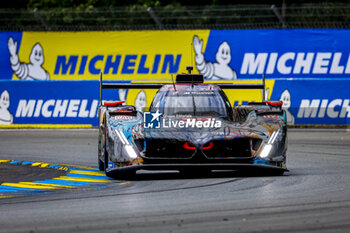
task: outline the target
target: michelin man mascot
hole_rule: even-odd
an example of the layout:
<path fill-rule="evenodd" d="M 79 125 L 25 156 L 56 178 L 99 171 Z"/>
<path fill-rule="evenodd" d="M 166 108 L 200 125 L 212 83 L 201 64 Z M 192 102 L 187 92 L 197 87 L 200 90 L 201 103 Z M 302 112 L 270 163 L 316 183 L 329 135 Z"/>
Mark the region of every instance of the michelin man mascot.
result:
<path fill-rule="evenodd" d="M 283 102 L 282 107 L 285 110 L 287 119 L 287 125 L 294 125 L 295 123 L 295 119 L 291 112 L 290 113 L 289 109 L 291 106 L 291 95 L 288 89 L 285 89 L 282 93 L 280 97 L 280 100 Z"/>
<path fill-rule="evenodd" d="M 135 100 L 135 107 L 137 111 L 144 112 L 144 108 L 145 110 L 147 103 L 146 98 L 146 94 L 142 89 L 137 95 L 136 99 Z"/>
<path fill-rule="evenodd" d="M 206 79 L 211 80 L 237 80 L 237 73 L 228 65 L 231 61 L 231 53 L 229 44 L 225 41 L 220 45 L 216 54 L 216 63 L 206 62 L 202 51 L 203 44 L 203 40 L 199 40 L 198 36 L 194 36 L 193 41 L 193 45 L 196 56 L 195 58 L 196 66 L 200 74 L 202 74 Z"/>
<path fill-rule="evenodd" d="M 20 62 L 17 52 L 17 41 L 14 41 L 11 36 L 8 41 L 8 47 L 10 54 L 10 59 L 11 67 L 13 71 L 17 76 L 19 78 L 23 80 L 49 80 L 49 73 L 41 66 L 44 62 L 43 47 L 37 42 L 33 47 L 30 56 L 30 63 L 28 64 Z"/>
<path fill-rule="evenodd" d="M 9 92 L 6 90 L 5 90 L 1 93 L 0 100 L 0 125 L 9 125 L 13 123 L 13 118 L 12 114 L 8 111 L 8 109 L 10 105 L 10 99 Z"/>

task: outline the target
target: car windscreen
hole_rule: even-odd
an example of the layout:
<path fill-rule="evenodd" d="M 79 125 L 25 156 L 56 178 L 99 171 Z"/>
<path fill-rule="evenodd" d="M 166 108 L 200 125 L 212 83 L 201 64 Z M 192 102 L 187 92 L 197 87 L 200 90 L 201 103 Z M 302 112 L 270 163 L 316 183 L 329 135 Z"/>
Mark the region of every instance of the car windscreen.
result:
<path fill-rule="evenodd" d="M 225 104 L 220 94 L 216 91 L 208 90 L 210 91 L 169 91 L 160 95 L 155 97 L 155 100 L 159 103 L 154 103 L 152 111 L 158 110 L 164 115 L 180 115 L 203 116 L 226 116 L 226 109 Z"/>

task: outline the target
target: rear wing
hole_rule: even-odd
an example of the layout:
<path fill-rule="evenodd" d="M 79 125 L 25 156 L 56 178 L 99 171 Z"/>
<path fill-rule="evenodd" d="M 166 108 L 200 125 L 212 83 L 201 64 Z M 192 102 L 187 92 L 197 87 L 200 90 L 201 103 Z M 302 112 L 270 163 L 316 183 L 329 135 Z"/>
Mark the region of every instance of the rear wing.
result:
<path fill-rule="evenodd" d="M 102 80 L 102 72 L 100 75 L 100 103 L 102 103 L 102 90 L 105 89 L 159 89 L 164 85 L 168 85 L 173 83 L 119 83 L 105 82 L 105 84 Z M 215 84 L 217 85 L 222 89 L 259 89 L 263 90 L 263 101 L 265 101 L 265 75 L 263 74 L 262 80 L 262 84 L 241 84 L 223 83 L 219 83 Z M 200 76 L 201 76 L 203 80 L 203 76 L 201 75 L 193 75 L 193 74 L 188 76 L 192 79 L 187 83 L 197 83 L 197 82 L 193 80 L 196 79 L 192 77 Z M 185 82 L 181 82 L 179 83 L 183 83 Z"/>

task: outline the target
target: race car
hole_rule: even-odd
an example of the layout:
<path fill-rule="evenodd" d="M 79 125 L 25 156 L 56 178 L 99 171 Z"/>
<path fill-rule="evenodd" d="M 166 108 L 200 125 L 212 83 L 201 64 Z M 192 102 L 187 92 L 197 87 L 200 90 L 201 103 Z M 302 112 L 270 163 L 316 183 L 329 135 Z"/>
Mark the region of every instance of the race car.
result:
<path fill-rule="evenodd" d="M 199 172 L 210 172 L 214 170 L 234 170 L 256 174 L 281 175 L 286 171 L 287 132 L 286 117 L 281 101 L 272 101 L 252 102 L 247 105 L 231 106 L 230 102 L 222 89 L 265 89 L 265 84 L 222 84 L 204 83 L 203 75 L 189 74 L 177 74 L 175 82 L 166 84 L 145 84 L 105 83 L 101 81 L 101 90 L 107 88 L 155 88 L 159 89 L 155 95 L 148 111 L 143 112 L 137 111 L 134 106 L 124 105 L 124 101 L 106 102 L 99 106 L 99 116 L 98 159 L 99 169 L 106 172 L 107 176 L 132 175 L 138 170 L 177 170 L 185 174 L 191 174 Z"/>

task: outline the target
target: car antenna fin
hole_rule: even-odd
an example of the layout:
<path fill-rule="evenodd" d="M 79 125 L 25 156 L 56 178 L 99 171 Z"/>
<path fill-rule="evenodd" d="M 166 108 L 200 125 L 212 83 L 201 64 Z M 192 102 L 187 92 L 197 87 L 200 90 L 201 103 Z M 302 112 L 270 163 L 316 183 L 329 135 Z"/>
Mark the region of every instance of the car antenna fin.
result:
<path fill-rule="evenodd" d="M 191 73 L 193 69 L 193 66 L 191 66 L 187 65 L 186 69 L 188 72 L 188 74 L 192 74 Z"/>
<path fill-rule="evenodd" d="M 189 76 L 190 75 L 192 70 L 193 70 L 193 66 L 189 66 L 189 64 L 186 68 L 188 72 Z M 191 77 L 191 81 L 192 87 L 192 89 L 194 85 L 193 78 L 194 77 L 190 76 Z"/>
<path fill-rule="evenodd" d="M 171 74 L 172 81 L 175 92 L 176 90 L 177 92 L 176 87 L 173 77 L 173 74 Z"/>

